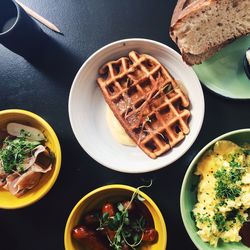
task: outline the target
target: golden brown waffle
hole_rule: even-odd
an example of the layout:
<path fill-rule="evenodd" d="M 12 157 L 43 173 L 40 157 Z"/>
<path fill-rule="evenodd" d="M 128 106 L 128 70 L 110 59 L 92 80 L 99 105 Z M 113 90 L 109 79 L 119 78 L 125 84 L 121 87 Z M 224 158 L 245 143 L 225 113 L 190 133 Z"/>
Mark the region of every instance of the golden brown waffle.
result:
<path fill-rule="evenodd" d="M 135 142 L 149 157 L 154 158 L 161 155 L 170 149 L 183 139 L 189 133 L 188 120 L 190 116 L 188 99 L 168 72 L 154 57 L 144 54 L 139 54 L 134 51 L 130 51 L 129 57 L 123 57 L 115 61 L 111 61 L 102 66 L 99 70 L 100 76 L 97 81 L 103 93 L 105 99 L 116 117 L 129 135 Z"/>

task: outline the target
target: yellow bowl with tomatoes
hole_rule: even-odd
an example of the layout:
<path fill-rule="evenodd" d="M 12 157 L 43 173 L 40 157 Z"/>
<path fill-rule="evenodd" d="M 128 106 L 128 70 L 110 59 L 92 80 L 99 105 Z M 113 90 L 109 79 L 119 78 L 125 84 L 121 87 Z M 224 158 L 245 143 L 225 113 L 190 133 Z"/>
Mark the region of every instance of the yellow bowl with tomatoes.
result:
<path fill-rule="evenodd" d="M 93 250 L 104 250 L 115 249 L 130 250 L 132 245 L 135 249 L 148 250 L 165 250 L 167 243 L 167 231 L 164 219 L 159 209 L 152 199 L 139 189 L 126 185 L 114 184 L 101 187 L 94 190 L 86 195 L 75 205 L 68 218 L 65 229 L 64 238 L 65 250 L 76 250 L 80 249 Z"/>

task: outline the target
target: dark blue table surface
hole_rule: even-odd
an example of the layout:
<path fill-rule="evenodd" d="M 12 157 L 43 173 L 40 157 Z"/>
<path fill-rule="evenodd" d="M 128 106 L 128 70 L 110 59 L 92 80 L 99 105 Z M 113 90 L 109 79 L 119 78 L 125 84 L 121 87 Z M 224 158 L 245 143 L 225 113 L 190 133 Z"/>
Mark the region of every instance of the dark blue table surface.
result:
<path fill-rule="evenodd" d="M 162 212 L 166 222 L 168 231 L 168 250 L 175 250 L 180 249 L 191 250 L 196 249 L 186 232 L 181 219 L 179 204 L 179 199 L 181 184 L 186 170 L 191 160 L 200 149 L 212 139 L 225 132 L 236 129 L 249 127 L 250 122 L 249 101 L 238 101 L 225 99 L 203 88 L 205 97 L 206 111 L 203 127 L 196 141 L 189 151 L 180 159 L 166 168 L 152 173 L 135 175 L 125 174 L 109 170 L 97 163 L 84 152 L 74 137 L 68 118 L 68 95 L 75 74 L 87 57 L 104 45 L 113 41 L 125 38 L 147 38 L 159 41 L 176 49 L 168 34 L 171 15 L 176 1 L 163 0 L 23 0 L 23 2 L 57 25 L 63 32 L 64 36 L 56 34 L 46 28 L 41 26 L 49 38 L 49 42 L 43 44 L 43 52 L 41 56 L 31 63 L 0 45 L 0 109 L 17 108 L 29 110 L 38 114 L 48 121 L 55 130 L 61 143 L 63 158 L 61 171 L 59 177 L 51 191 L 41 200 L 32 206 L 14 211 L 0 210 L 0 249 L 7 250 L 50 250 L 63 249 L 64 228 L 69 213 L 78 200 L 88 192 L 98 187 L 112 183 L 119 183 L 137 186 L 142 184 L 142 178 L 155 179 L 152 187 L 146 191 L 158 205 Z"/>

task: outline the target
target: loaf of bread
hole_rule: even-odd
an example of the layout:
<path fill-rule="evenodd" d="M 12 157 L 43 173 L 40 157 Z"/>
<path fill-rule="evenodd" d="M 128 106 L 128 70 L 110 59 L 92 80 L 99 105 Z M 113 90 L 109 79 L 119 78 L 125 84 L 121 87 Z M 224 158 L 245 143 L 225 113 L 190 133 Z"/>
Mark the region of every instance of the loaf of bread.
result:
<path fill-rule="evenodd" d="M 173 40 L 178 46 L 182 54 L 183 58 L 189 65 L 198 64 L 207 59 L 213 55 L 224 46 L 231 41 L 239 37 L 246 35 L 250 33 L 250 0 L 178 0 L 172 18 L 170 30 L 170 35 Z"/>

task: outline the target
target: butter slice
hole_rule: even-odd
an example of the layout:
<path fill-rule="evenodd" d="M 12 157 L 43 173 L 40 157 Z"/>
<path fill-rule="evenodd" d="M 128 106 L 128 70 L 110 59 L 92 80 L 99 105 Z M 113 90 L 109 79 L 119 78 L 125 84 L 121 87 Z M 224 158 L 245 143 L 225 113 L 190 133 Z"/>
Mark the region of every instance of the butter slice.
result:
<path fill-rule="evenodd" d="M 111 109 L 110 109 L 108 105 L 107 106 L 106 117 L 108 125 L 108 126 L 110 129 L 112 135 L 117 142 L 123 145 L 136 147 L 136 145 L 133 140 L 129 137 L 124 129 L 120 123 L 114 115 Z"/>

